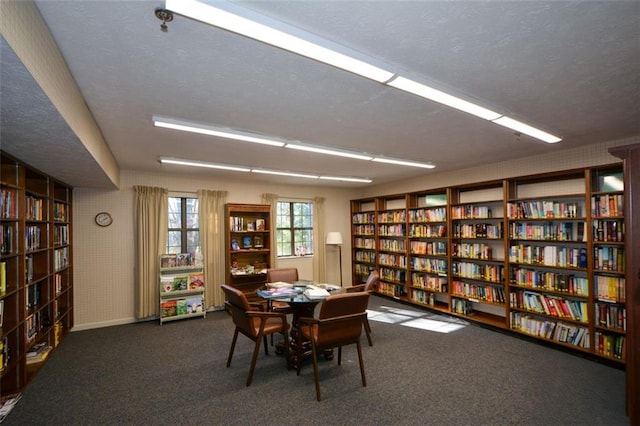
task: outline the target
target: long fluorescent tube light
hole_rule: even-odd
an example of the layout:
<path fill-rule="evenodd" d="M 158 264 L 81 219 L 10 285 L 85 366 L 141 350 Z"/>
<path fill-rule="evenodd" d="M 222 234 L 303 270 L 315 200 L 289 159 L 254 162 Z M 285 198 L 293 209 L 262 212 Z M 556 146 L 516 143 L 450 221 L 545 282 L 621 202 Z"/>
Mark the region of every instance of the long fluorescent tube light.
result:
<path fill-rule="evenodd" d="M 313 179 L 317 179 L 320 177 L 317 175 L 312 175 L 292 172 L 278 171 L 273 170 L 257 169 L 252 169 L 251 171 L 255 173 L 268 174 L 284 176 L 297 177 Z"/>
<path fill-rule="evenodd" d="M 183 165 L 197 167 L 209 168 L 226 170 L 242 172 L 249 172 L 252 170 L 250 168 L 221 164 L 212 163 L 190 160 L 184 160 L 173 158 L 165 157 L 161 157 L 159 161 L 164 164 L 168 164 Z"/>
<path fill-rule="evenodd" d="M 312 179 L 322 179 L 348 182 L 369 183 L 374 182 L 370 179 L 366 178 L 342 177 L 338 176 L 323 176 L 306 174 L 287 171 L 283 171 L 253 168 L 223 164 L 211 163 L 193 160 L 187 160 L 170 157 L 160 157 L 158 162 L 165 164 L 185 165 L 185 166 L 209 168 L 226 170 L 244 172 L 252 172 L 256 173 L 276 175 L 292 177 L 298 177 Z"/>
<path fill-rule="evenodd" d="M 499 113 L 428 86 L 398 75 L 364 61 L 321 45 L 331 45 L 334 49 L 347 50 L 343 47 L 317 37 L 281 22 L 257 14 L 228 2 L 219 2 L 227 10 L 194 0 L 166 0 L 166 8 L 177 14 L 260 41 L 353 73 L 427 99 L 493 122 L 550 143 L 560 142 L 560 138 L 507 117 Z M 252 15 L 253 20 L 232 12 L 234 10 L 243 10 L 242 14 Z M 287 31 L 277 30 L 275 26 L 287 28 Z M 293 35 L 293 33 L 303 34 L 304 38 Z M 318 40 L 318 44 L 308 40 Z M 257 22 L 258 19 L 266 23 Z"/>
<path fill-rule="evenodd" d="M 505 116 L 503 116 L 498 118 L 490 121 L 511 129 L 528 135 L 548 143 L 556 143 L 562 140 L 561 138 L 538 129 L 518 121 Z"/>
<path fill-rule="evenodd" d="M 435 168 L 435 165 L 431 164 L 415 162 L 393 159 L 382 157 L 376 157 L 371 160 L 377 162 L 399 165 L 409 166 L 423 168 L 431 169 Z"/>
<path fill-rule="evenodd" d="M 344 177 L 324 176 L 320 176 L 319 179 L 330 180 L 342 181 L 349 182 L 367 183 L 371 183 L 374 182 L 370 179 L 364 178 L 348 178 Z"/>
<path fill-rule="evenodd" d="M 209 125 L 185 121 L 153 116 L 154 126 L 165 128 L 189 132 L 213 136 L 249 142 L 273 146 L 280 147 L 284 146 L 285 142 L 280 141 L 249 133 L 233 129 L 221 128 Z"/>
<path fill-rule="evenodd" d="M 364 160 L 370 160 L 374 157 L 370 156 L 346 151 L 338 150 L 328 149 L 306 145 L 297 144 L 293 143 L 288 143 L 284 146 L 287 148 L 305 151 L 324 154 L 344 157 L 357 159 Z"/>
<path fill-rule="evenodd" d="M 451 95 L 415 81 L 399 76 L 398 76 L 385 84 L 404 91 L 408 92 L 432 101 L 437 102 L 487 120 L 493 120 L 499 118 L 501 114 Z"/>
<path fill-rule="evenodd" d="M 193 0 L 166 0 L 166 8 L 175 13 L 251 38 L 280 48 L 324 63 L 382 83 L 390 79 L 393 73 L 363 61 L 301 38 L 219 8 Z M 284 27 L 285 23 L 277 23 Z"/>

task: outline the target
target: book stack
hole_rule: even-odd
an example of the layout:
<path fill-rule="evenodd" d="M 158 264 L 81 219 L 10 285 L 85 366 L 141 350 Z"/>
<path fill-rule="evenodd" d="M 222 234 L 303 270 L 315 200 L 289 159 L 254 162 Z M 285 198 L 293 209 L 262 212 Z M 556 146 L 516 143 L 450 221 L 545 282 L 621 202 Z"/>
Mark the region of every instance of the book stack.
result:
<path fill-rule="evenodd" d="M 49 354 L 52 349 L 53 348 L 45 343 L 38 343 L 29 350 L 26 355 L 26 361 L 27 365 L 32 364 L 43 362 L 47 358 Z"/>

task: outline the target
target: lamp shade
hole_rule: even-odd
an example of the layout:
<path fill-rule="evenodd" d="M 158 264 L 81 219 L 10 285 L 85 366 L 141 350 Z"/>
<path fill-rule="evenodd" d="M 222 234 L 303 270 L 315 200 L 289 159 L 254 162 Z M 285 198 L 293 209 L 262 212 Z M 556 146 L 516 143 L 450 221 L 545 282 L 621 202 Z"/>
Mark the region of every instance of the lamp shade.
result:
<path fill-rule="evenodd" d="M 341 232 L 328 232 L 326 238 L 326 244 L 329 245 L 342 245 L 343 243 Z"/>

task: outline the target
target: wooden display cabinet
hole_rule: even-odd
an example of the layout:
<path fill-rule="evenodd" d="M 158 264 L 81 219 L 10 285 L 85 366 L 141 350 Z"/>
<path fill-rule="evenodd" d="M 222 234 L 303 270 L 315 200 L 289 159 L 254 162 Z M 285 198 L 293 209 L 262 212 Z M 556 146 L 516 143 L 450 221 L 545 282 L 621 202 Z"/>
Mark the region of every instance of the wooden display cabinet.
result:
<path fill-rule="evenodd" d="M 271 237 L 272 225 L 270 205 L 256 204 L 230 204 L 225 204 L 225 218 L 226 222 L 225 243 L 226 277 L 226 283 L 240 290 L 251 297 L 256 290 L 265 285 L 266 281 L 266 270 L 271 266 Z"/>

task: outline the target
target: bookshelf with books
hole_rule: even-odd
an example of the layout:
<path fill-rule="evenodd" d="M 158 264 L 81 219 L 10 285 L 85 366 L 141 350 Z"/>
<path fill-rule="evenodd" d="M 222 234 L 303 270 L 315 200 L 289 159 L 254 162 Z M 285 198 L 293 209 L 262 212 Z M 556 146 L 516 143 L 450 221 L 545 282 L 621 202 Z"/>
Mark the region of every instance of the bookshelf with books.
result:
<path fill-rule="evenodd" d="M 256 291 L 266 283 L 266 272 L 271 262 L 271 206 L 264 204 L 239 204 L 227 203 L 225 207 L 225 221 L 226 226 L 225 239 L 226 283 L 239 289 L 252 298 Z"/>
<path fill-rule="evenodd" d="M 5 153 L 0 152 L 0 323 L 1 329 L 0 378 L 2 385 L 0 396 L 22 391 L 32 378 L 44 364 L 46 356 L 33 357 L 29 355 L 36 348 L 48 348 L 47 353 L 55 348 L 73 326 L 73 296 L 72 257 L 72 188 L 48 176 Z M 62 208 L 64 215 L 56 215 Z"/>
<path fill-rule="evenodd" d="M 408 194 L 408 223 L 409 259 L 408 296 L 412 302 L 447 311 L 449 307 L 448 288 L 449 284 L 448 277 L 448 254 L 447 195 L 446 191 L 425 192 Z"/>
<path fill-rule="evenodd" d="M 406 203 L 406 195 L 382 197 L 376 199 L 376 208 L 377 261 L 379 276 L 378 291 L 384 294 L 395 297 L 406 298 L 407 292 L 407 276 L 408 268 L 407 264 Z"/>
<path fill-rule="evenodd" d="M 370 272 L 377 269 L 376 262 L 377 251 L 375 199 L 364 199 L 351 202 L 352 252 L 353 265 L 352 272 L 353 283 L 365 283 Z"/>
<path fill-rule="evenodd" d="M 206 317 L 205 299 L 204 269 L 202 264 L 196 263 L 196 258 L 189 253 L 180 253 L 178 254 L 164 254 L 160 256 L 160 324 L 171 321 L 197 317 Z"/>
<path fill-rule="evenodd" d="M 594 336 L 593 349 L 602 356 L 621 361 L 625 360 L 626 335 L 627 325 L 625 263 L 624 183 L 622 167 L 617 166 L 610 168 L 597 168 L 591 171 L 591 183 L 590 206 L 592 241 L 591 251 L 594 312 Z"/>
<path fill-rule="evenodd" d="M 520 334 L 578 352 L 626 365 L 629 333 L 628 233 L 624 202 L 625 190 L 620 184 L 622 167 L 619 163 L 529 176 L 525 176 L 351 201 L 354 278 L 365 274 L 361 252 L 366 251 L 361 239 L 370 237 L 375 245 L 376 266 L 381 276 L 378 294 Z M 406 222 L 402 228 L 402 203 L 406 203 Z M 435 197 L 442 205 L 432 206 Z"/>
<path fill-rule="evenodd" d="M 504 233 L 505 226 L 504 203 L 504 181 L 497 181 L 451 188 L 450 216 L 451 230 L 451 311 L 463 316 L 472 316 L 474 320 L 482 319 L 483 322 L 499 327 L 505 327 L 507 311 L 506 304 L 508 291 L 505 280 L 506 274 Z"/>
<path fill-rule="evenodd" d="M 588 267 L 587 212 L 585 171 L 579 170 L 574 172 L 559 175 L 555 174 L 512 180 L 509 184 L 507 211 L 508 219 L 510 307 L 510 325 L 511 330 L 579 350 L 591 352 L 590 309 L 588 283 Z"/>
<path fill-rule="evenodd" d="M 640 143 L 634 143 L 610 148 L 608 152 L 624 161 L 622 166 L 624 185 L 624 228 L 625 269 L 625 307 L 627 315 L 625 338 L 626 401 L 626 410 L 630 420 L 630 424 L 640 424 L 640 405 L 638 401 L 640 393 L 640 239 L 640 197 L 636 196 L 640 188 Z"/>

